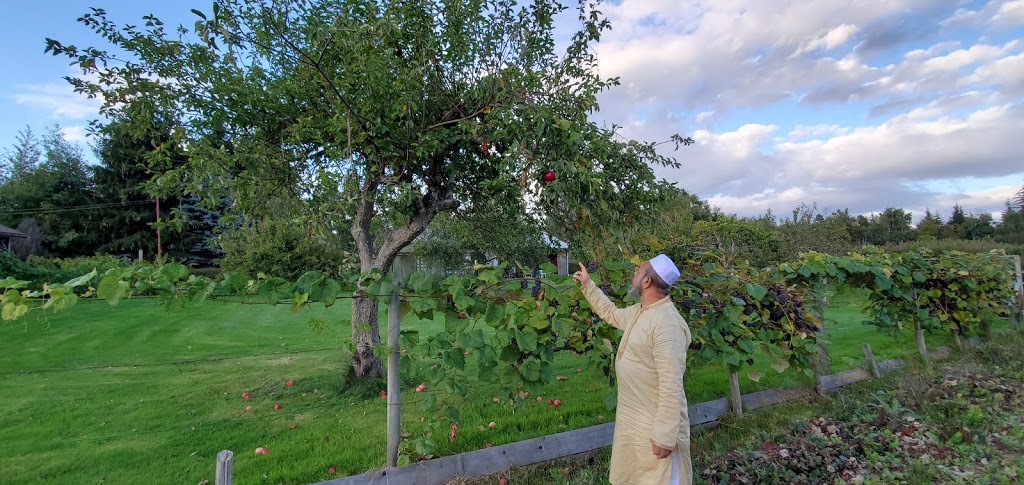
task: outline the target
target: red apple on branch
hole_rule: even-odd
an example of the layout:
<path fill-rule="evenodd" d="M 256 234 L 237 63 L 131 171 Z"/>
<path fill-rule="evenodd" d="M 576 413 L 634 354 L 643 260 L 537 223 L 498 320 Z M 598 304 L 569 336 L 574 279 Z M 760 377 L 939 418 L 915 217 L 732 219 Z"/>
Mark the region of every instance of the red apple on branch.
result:
<path fill-rule="evenodd" d="M 556 179 L 556 175 L 555 171 L 551 170 L 547 170 L 542 176 L 543 181 L 548 183 L 552 182 Z"/>

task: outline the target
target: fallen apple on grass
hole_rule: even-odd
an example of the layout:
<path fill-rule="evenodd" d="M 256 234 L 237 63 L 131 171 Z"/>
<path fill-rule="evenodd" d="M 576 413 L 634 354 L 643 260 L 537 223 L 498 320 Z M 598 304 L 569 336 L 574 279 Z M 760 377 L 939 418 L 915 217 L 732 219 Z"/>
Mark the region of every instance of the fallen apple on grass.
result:
<path fill-rule="evenodd" d="M 247 399 L 251 398 L 251 396 L 248 392 L 244 392 L 241 397 L 245 399 Z"/>
<path fill-rule="evenodd" d="M 245 410 L 247 411 L 251 411 L 253 410 L 253 406 L 249 405 L 250 406 L 246 406 Z"/>
<path fill-rule="evenodd" d="M 328 470 L 328 473 L 332 475 L 336 473 L 337 471 L 336 467 L 335 466 L 331 466 Z"/>
<path fill-rule="evenodd" d="M 286 382 L 286 386 L 290 387 L 294 385 L 294 382 L 291 380 L 290 380 Z"/>
<path fill-rule="evenodd" d="M 273 406 L 274 410 L 278 410 L 281 409 L 282 405 L 280 404 L 276 404 Z"/>
<path fill-rule="evenodd" d="M 269 450 L 263 447 L 259 447 L 255 449 L 255 454 L 261 455 L 265 455 L 269 454 Z"/>

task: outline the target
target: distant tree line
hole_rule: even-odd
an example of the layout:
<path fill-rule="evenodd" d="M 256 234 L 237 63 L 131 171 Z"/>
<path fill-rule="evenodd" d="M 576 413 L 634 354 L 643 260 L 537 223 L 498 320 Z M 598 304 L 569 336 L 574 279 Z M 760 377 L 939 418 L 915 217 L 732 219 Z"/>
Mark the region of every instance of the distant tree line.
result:
<path fill-rule="evenodd" d="M 182 193 L 167 193 L 163 179 L 186 161 L 184 151 L 167 143 L 173 127 L 157 118 L 144 130 L 126 123 L 111 123 L 98 130 L 92 148 L 97 163 L 88 163 L 81 147 L 66 140 L 56 125 L 39 136 L 27 127 L 0 158 L 0 223 L 30 235 L 14 242 L 15 253 L 23 259 L 31 255 L 57 257 L 120 255 L 134 257 L 140 248 L 149 258 L 157 252 L 156 228 L 161 227 L 162 249 L 168 256 L 198 266 L 218 265 L 228 269 L 296 277 L 311 268 L 331 273 L 353 270 L 355 263 L 348 221 L 333 212 L 314 209 L 323 206 L 318 194 L 278 194 L 256 206 L 237 208 L 228 192 L 214 206 Z M 653 249 L 686 258 L 697 252 L 714 250 L 726 265 L 741 259 L 760 266 L 795 258 L 800 252 L 813 251 L 839 255 L 866 245 L 894 247 L 931 247 L 977 251 L 999 248 L 1018 254 L 1024 249 L 1024 187 L 1005 205 L 1000 222 L 987 213 L 969 213 L 956 204 L 946 217 L 929 209 L 915 225 L 910 213 L 901 208 L 888 208 L 877 214 L 853 215 L 846 209 L 829 211 L 803 203 L 784 216 L 768 211 L 757 217 L 732 216 L 680 188 L 670 189 L 660 206 L 650 208 L 657 216 L 604 238 L 572 238 L 553 222 L 531 217 L 526 200 L 489 200 L 437 218 L 411 250 L 423 263 L 453 270 L 494 259 L 533 267 L 548 260 L 544 234 L 567 238 L 573 260 L 599 260 Z M 157 147 L 173 153 L 155 160 L 151 155 Z M 162 221 L 157 223 L 155 202 L 160 198 Z"/>

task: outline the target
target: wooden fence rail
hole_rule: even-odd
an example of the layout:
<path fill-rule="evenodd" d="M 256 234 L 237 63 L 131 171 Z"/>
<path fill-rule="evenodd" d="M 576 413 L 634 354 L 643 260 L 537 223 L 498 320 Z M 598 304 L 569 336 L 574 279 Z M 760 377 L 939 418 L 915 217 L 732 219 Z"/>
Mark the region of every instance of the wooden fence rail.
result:
<path fill-rule="evenodd" d="M 587 452 L 611 446 L 614 422 L 598 425 L 485 449 L 421 462 L 404 467 L 375 470 L 361 474 L 320 482 L 316 485 L 351 485 L 396 483 L 409 484 L 433 484 L 446 483 L 461 477 L 471 477 L 498 473 L 509 468 L 525 466 Z M 797 399 L 812 399 L 815 395 L 815 388 L 770 389 L 742 395 L 742 409 L 752 410 Z M 729 397 L 689 406 L 690 429 L 700 429 L 712 426 L 733 409 Z M 871 373 L 866 369 L 857 368 L 821 377 L 820 384 L 825 392 L 833 392 L 844 386 L 871 378 Z M 903 362 L 897 358 L 877 363 L 879 374 L 889 372 L 902 366 Z M 951 353 L 948 348 L 941 347 L 930 356 L 936 360 L 948 357 Z"/>

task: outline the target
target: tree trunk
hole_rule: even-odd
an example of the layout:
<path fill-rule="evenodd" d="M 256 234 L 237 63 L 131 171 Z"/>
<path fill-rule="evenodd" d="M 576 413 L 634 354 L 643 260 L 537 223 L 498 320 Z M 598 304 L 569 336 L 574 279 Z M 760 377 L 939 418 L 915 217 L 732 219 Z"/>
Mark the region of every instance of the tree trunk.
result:
<path fill-rule="evenodd" d="M 379 377 L 384 375 L 385 367 L 382 361 L 374 354 L 374 350 L 380 342 L 380 335 L 378 321 L 378 301 L 374 298 L 360 298 L 352 299 L 352 333 L 355 350 L 352 356 L 352 364 L 356 375 L 363 377 Z"/>
<path fill-rule="evenodd" d="M 424 231 L 436 214 L 442 211 L 456 209 L 460 204 L 445 187 L 429 186 L 427 191 L 418 201 L 415 214 L 405 225 L 387 233 L 379 247 L 375 247 L 371 226 L 376 209 L 374 201 L 380 182 L 372 178 L 364 185 L 351 232 L 360 258 L 360 270 L 365 273 L 375 269 L 388 273 L 400 250 L 411 244 L 416 237 Z M 352 300 L 352 336 L 355 348 L 352 358 L 354 373 L 361 377 L 379 377 L 385 375 L 384 362 L 373 353 L 380 340 L 380 334 L 378 322 L 378 301 L 375 295 L 368 298 L 359 297 Z"/>

